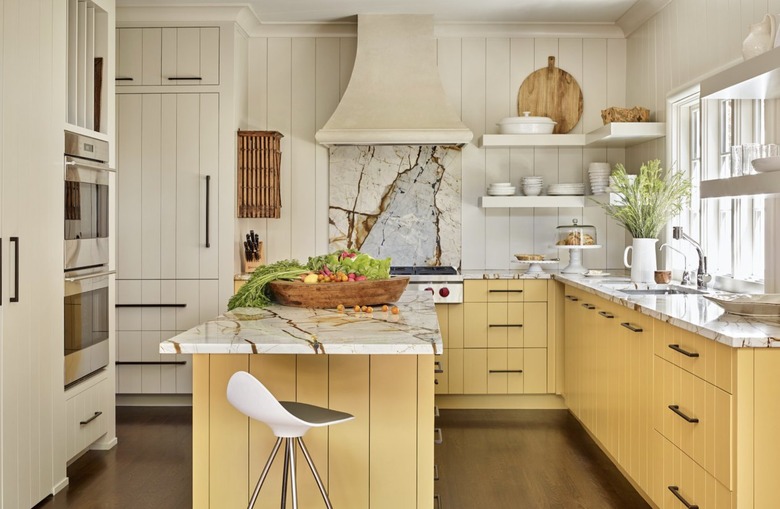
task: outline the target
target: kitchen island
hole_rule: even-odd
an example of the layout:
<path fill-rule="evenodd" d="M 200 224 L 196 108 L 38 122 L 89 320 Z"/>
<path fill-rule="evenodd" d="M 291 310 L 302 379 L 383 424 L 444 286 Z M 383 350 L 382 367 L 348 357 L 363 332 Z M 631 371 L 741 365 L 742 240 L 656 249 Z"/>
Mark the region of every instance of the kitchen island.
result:
<path fill-rule="evenodd" d="M 193 354 L 193 508 L 244 508 L 275 439 L 267 426 L 249 419 L 229 405 L 225 393 L 228 379 L 235 371 L 246 370 L 261 380 L 278 399 L 305 402 L 355 414 L 355 420 L 329 428 L 313 429 L 304 437 L 334 506 L 340 509 L 433 508 L 434 382 L 434 357 L 443 347 L 434 304 L 428 292 L 406 291 L 397 303 L 399 314 L 375 309 L 373 313 L 300 308 L 273 305 L 263 309 L 236 309 L 161 343 L 159 352 Z M 307 466 L 298 462 L 299 507 L 321 507 L 323 503 Z M 256 508 L 279 507 L 282 461 L 276 461 L 257 502 Z"/>

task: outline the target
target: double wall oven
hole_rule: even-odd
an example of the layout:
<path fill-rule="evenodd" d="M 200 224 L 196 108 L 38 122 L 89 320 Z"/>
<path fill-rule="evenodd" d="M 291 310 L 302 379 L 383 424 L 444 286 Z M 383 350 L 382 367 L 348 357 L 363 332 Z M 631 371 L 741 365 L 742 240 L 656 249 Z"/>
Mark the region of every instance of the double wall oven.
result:
<path fill-rule="evenodd" d="M 64 300 L 64 323 L 65 387 L 107 366 L 109 358 L 109 276 L 115 272 L 109 269 L 109 250 L 110 238 L 109 215 L 109 201 L 113 193 L 109 185 L 111 169 L 108 164 L 108 142 L 65 131 L 64 189 L 64 276 L 65 293 Z"/>

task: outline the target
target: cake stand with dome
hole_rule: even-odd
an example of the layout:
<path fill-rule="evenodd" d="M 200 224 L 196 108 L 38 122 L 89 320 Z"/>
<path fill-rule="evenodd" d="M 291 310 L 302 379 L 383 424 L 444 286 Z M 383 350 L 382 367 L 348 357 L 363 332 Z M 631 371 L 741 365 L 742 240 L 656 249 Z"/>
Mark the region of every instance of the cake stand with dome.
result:
<path fill-rule="evenodd" d="M 561 270 L 561 273 L 568 274 L 586 274 L 589 270 L 582 265 L 582 251 L 585 249 L 597 249 L 603 247 L 597 244 L 596 230 L 594 226 L 588 225 L 579 225 L 577 219 L 573 219 L 572 224 L 559 226 L 556 229 L 556 243 L 554 247 L 560 249 L 564 249 L 569 251 L 569 264 Z"/>
<path fill-rule="evenodd" d="M 524 275 L 532 276 L 545 273 L 541 265 L 550 264 L 556 264 L 560 263 L 560 259 L 545 259 L 540 256 L 539 259 L 527 259 L 523 257 L 526 255 L 514 255 L 518 260 L 512 260 L 511 263 L 523 264 L 527 264 L 528 266 Z"/>

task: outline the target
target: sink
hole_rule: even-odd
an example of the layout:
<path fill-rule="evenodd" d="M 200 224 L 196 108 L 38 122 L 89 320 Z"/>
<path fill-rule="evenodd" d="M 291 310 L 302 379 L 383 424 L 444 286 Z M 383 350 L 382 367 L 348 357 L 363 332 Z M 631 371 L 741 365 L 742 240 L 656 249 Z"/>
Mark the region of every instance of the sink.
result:
<path fill-rule="evenodd" d="M 663 287 L 665 288 L 641 289 L 617 289 L 617 291 L 631 295 L 665 295 L 688 294 L 694 294 L 698 295 L 705 294 L 706 292 L 692 288 L 680 287 Z"/>

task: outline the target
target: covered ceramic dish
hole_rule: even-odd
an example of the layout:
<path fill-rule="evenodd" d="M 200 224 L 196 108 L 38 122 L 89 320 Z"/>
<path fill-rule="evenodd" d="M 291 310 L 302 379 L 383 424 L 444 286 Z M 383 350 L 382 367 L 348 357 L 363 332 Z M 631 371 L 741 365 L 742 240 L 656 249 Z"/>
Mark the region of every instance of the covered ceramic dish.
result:
<path fill-rule="evenodd" d="M 589 225 L 578 225 L 578 219 L 573 219 L 572 225 L 561 225 L 556 228 L 556 246 L 589 246 L 597 244 L 596 227 Z"/>
<path fill-rule="evenodd" d="M 530 116 L 530 112 L 525 111 L 521 117 L 507 117 L 503 119 L 497 124 L 500 134 L 551 134 L 557 122 L 548 117 Z"/>

